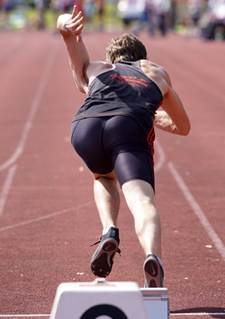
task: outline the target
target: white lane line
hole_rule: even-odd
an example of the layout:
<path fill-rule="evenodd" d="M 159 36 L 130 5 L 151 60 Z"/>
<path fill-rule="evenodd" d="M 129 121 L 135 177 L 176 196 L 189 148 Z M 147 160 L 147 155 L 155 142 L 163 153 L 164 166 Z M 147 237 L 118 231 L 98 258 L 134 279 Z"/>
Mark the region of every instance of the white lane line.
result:
<path fill-rule="evenodd" d="M 46 88 L 49 75 L 54 63 L 57 51 L 54 46 L 52 50 L 51 50 L 44 69 L 36 94 L 33 99 L 28 117 L 27 121 L 24 126 L 21 136 L 20 140 L 17 147 L 14 152 L 8 160 L 0 166 L 0 172 L 6 169 L 11 165 L 15 163 L 15 162 L 23 152 L 28 135 L 33 123 L 34 118 L 44 92 L 45 88 Z"/>
<path fill-rule="evenodd" d="M 32 223 L 37 222 L 50 218 L 66 213 L 75 210 L 77 210 L 85 206 L 92 205 L 94 204 L 94 201 L 90 201 L 92 202 L 86 202 L 88 203 L 81 204 L 75 207 L 68 208 L 61 211 L 46 215 L 38 218 L 32 219 L 27 221 L 12 225 L 1 228 L 0 227 L 0 232 L 3 231 L 19 227 L 27 225 Z"/>
<path fill-rule="evenodd" d="M 200 222 L 205 229 L 224 261 L 225 261 L 225 247 L 224 245 L 211 225 L 205 215 L 201 208 L 191 193 L 176 169 L 174 165 L 170 162 L 168 166 L 173 176 L 187 201 L 188 201 L 190 205 L 194 211 Z"/>
<path fill-rule="evenodd" d="M 154 170 L 156 174 L 162 167 L 165 162 L 166 158 L 165 153 L 158 140 L 158 138 L 156 138 L 155 146 L 156 152 L 157 150 L 158 156 L 157 160 Z"/>
<path fill-rule="evenodd" d="M 14 175 L 17 168 L 17 165 L 13 165 L 9 170 L 2 188 L 2 190 L 0 194 L 0 220 L 4 209 L 8 194 L 10 190 L 11 185 L 13 181 Z"/>

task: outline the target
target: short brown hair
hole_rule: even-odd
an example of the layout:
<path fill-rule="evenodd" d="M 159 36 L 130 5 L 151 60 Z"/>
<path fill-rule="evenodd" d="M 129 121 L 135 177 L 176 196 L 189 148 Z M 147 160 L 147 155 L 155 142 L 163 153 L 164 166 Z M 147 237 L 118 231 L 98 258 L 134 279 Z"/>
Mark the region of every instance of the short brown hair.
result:
<path fill-rule="evenodd" d="M 121 36 L 122 37 L 112 39 L 106 48 L 105 59 L 106 62 L 113 63 L 117 63 L 123 60 L 124 61 L 136 61 L 142 59 L 146 59 L 147 55 L 147 52 L 145 47 L 143 44 L 135 35 L 131 34 L 125 34 Z"/>

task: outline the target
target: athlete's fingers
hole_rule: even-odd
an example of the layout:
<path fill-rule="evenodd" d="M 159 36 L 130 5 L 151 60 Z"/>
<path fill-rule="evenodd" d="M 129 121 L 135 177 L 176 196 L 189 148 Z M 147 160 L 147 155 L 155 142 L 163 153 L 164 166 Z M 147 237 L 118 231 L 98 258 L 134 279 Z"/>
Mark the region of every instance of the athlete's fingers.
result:
<path fill-rule="evenodd" d="M 74 22 L 75 22 L 79 20 L 80 20 L 83 15 L 81 11 L 76 15 L 76 16 L 72 18 L 71 16 L 71 20 Z"/>
<path fill-rule="evenodd" d="M 82 24 L 80 25 L 72 31 L 75 33 L 73 34 L 80 33 L 83 28 L 83 25 Z"/>
<path fill-rule="evenodd" d="M 81 25 L 73 31 L 74 35 L 79 35 L 81 32 L 83 28 L 83 25 Z"/>
<path fill-rule="evenodd" d="M 78 6 L 74 5 L 72 15 L 71 17 L 72 19 L 76 17 L 77 13 L 77 7 Z"/>
<path fill-rule="evenodd" d="M 77 6 L 75 5 L 71 16 L 71 20 L 75 20 L 80 19 L 80 18 L 83 14 L 82 11 L 79 11 L 78 13 Z"/>
<path fill-rule="evenodd" d="M 76 35 L 76 34 L 80 33 L 83 28 L 83 24 L 82 23 L 84 19 L 82 16 L 80 19 L 72 22 L 67 25 L 67 29 L 71 32 Z"/>
<path fill-rule="evenodd" d="M 68 21 L 68 26 L 70 27 L 77 28 L 79 25 L 80 24 L 82 23 L 84 19 L 82 15 L 82 12 L 79 12 L 73 19 L 71 15 L 70 21 Z"/>

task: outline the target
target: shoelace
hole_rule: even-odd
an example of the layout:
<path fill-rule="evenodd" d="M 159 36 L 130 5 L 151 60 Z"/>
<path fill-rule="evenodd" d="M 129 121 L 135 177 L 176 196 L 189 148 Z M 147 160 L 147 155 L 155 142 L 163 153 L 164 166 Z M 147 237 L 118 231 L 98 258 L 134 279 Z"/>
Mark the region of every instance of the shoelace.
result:
<path fill-rule="evenodd" d="M 89 246 L 91 247 L 100 243 L 102 238 L 102 236 L 99 241 Z M 118 247 L 116 250 L 117 254 L 118 252 L 121 257 L 121 251 Z"/>

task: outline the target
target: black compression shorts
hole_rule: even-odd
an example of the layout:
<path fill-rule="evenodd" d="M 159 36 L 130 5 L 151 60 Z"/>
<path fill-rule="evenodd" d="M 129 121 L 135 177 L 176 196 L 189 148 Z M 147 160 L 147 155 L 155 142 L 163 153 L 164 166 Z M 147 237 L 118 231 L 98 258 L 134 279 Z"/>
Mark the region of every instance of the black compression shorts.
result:
<path fill-rule="evenodd" d="M 115 170 L 116 175 L 121 187 L 126 182 L 133 180 L 139 179 L 149 182 L 154 190 L 154 175 L 152 154 L 145 136 L 134 119 L 126 116 L 117 115 L 112 117 L 104 117 L 82 118 L 84 119 L 73 121 L 71 129 L 71 143 L 78 154 L 86 164 L 89 169 L 94 173 L 103 174 L 107 174 Z"/>

